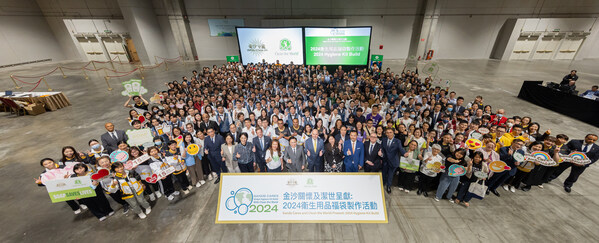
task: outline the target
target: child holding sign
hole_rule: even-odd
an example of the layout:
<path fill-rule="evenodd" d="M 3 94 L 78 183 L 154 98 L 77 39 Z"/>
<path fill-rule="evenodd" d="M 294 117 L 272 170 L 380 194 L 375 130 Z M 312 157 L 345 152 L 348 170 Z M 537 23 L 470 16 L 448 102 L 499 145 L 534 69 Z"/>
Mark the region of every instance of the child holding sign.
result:
<path fill-rule="evenodd" d="M 111 170 L 115 175 L 115 179 L 112 183 L 110 187 L 110 192 L 115 192 L 119 189 L 123 194 L 122 199 L 126 201 L 130 205 L 130 209 L 137 214 L 141 219 L 145 219 L 147 214 L 151 212 L 150 204 L 148 203 L 142 195 L 143 191 L 143 187 L 139 180 L 140 180 L 139 175 L 133 171 L 125 171 L 124 166 L 121 162 L 114 162 L 111 166 Z M 143 211 L 141 207 L 145 208 L 145 212 Z"/>
<path fill-rule="evenodd" d="M 40 186 L 44 186 L 43 181 L 42 183 L 42 178 L 44 178 L 46 173 L 50 172 L 54 172 L 54 170 L 60 170 L 64 167 L 64 163 L 62 167 L 52 159 L 50 158 L 45 158 L 40 161 L 40 165 L 45 168 L 44 172 L 36 179 L 34 179 L 37 185 Z M 81 204 L 81 205 L 74 200 L 68 200 L 70 201 L 66 201 L 66 202 L 76 215 L 81 213 L 82 208 L 84 210 L 88 208 L 85 205 Z M 61 179 L 65 178 L 62 175 L 63 178 L 55 178 L 57 179 Z"/>
<path fill-rule="evenodd" d="M 123 214 L 128 213 L 129 209 L 128 203 L 122 199 L 122 191 L 117 191 L 113 193 L 110 193 L 109 190 L 111 184 L 114 179 L 114 175 L 110 174 L 98 180 L 100 184 L 106 193 L 116 202 L 123 206 Z M 103 169 L 110 171 L 111 169 L 111 164 L 109 156 L 103 156 L 97 159 L 96 171 Z"/>
<path fill-rule="evenodd" d="M 108 216 L 113 216 L 114 212 L 105 196 L 103 191 L 98 181 L 92 179 L 92 186 L 95 191 L 96 195 L 95 197 L 83 198 L 79 199 L 80 202 L 87 205 L 92 214 L 97 217 L 100 221 L 104 221 Z M 70 177 L 82 177 L 91 176 L 88 167 L 81 163 L 77 163 L 73 168 L 74 175 L 73 173 Z"/>
<path fill-rule="evenodd" d="M 148 153 L 151 157 L 149 161 L 150 166 L 154 174 L 159 174 L 159 172 L 171 166 L 164 162 L 159 150 L 157 146 L 154 146 L 147 149 Z M 174 197 L 180 193 L 174 189 L 172 174 L 169 174 L 161 178 L 157 178 L 161 181 L 158 182 L 162 185 L 164 195 L 166 196 L 169 201 L 174 199 Z"/>
<path fill-rule="evenodd" d="M 173 140 L 168 142 L 168 149 L 165 154 L 165 158 L 167 163 L 175 168 L 175 172 L 173 174 L 176 180 L 180 184 L 181 190 L 182 188 L 184 194 L 188 194 L 190 189 L 192 188 L 186 175 L 187 168 L 185 164 L 181 159 L 181 155 L 183 150 L 184 150 L 182 146 L 179 146 L 177 141 Z"/>

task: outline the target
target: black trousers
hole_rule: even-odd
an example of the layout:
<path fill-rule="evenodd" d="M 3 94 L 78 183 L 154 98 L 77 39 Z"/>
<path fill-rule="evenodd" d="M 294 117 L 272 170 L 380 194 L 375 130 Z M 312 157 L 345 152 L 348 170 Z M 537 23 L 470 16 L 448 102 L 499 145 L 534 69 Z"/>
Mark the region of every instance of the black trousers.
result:
<path fill-rule="evenodd" d="M 74 200 L 68 200 L 70 201 L 66 201 L 66 202 L 73 211 L 75 211 L 79 209 L 80 209 L 80 207 L 78 203 Z"/>
<path fill-rule="evenodd" d="M 187 189 L 190 185 L 189 179 L 187 177 L 186 172 L 182 172 L 174 176 L 175 178 L 178 182 L 182 190 L 187 190 Z"/>
<path fill-rule="evenodd" d="M 171 174 L 161 180 L 164 192 L 164 195 L 168 197 L 169 196 L 175 192 L 175 189 L 173 183 L 173 175 Z"/>
<path fill-rule="evenodd" d="M 254 172 L 254 169 L 253 162 L 249 162 L 251 163 L 244 164 L 238 163 L 239 168 L 241 172 Z"/>
<path fill-rule="evenodd" d="M 86 205 L 92 214 L 98 218 L 101 218 L 106 216 L 111 212 L 113 212 L 112 208 L 111 208 L 109 203 L 105 196 L 104 192 L 99 186 L 95 188 L 96 195 L 95 197 L 85 198 L 80 199 L 79 201 Z"/>
<path fill-rule="evenodd" d="M 567 187 L 572 187 L 575 182 L 577 181 L 579 176 L 584 172 L 587 167 L 585 166 L 576 166 L 571 163 L 567 162 L 563 163 L 561 163 L 550 178 L 550 180 L 556 179 L 558 177 L 567 169 L 572 166 L 572 168 L 569 175 L 564 182 L 564 186 Z"/>
<path fill-rule="evenodd" d="M 112 199 L 116 202 L 124 206 L 129 204 L 124 200 L 122 199 L 123 195 L 122 194 L 122 190 L 121 192 L 120 190 L 115 193 L 111 193 L 109 194 Z"/>
<path fill-rule="evenodd" d="M 419 181 L 418 188 L 422 191 L 430 191 L 431 187 L 431 182 L 436 178 L 434 177 L 430 177 L 420 172 L 419 173 Z"/>
<path fill-rule="evenodd" d="M 144 194 L 144 195 L 148 195 L 152 194 L 156 191 L 159 191 L 159 185 L 156 183 L 150 183 L 144 180 L 140 181 L 145 185 Z"/>

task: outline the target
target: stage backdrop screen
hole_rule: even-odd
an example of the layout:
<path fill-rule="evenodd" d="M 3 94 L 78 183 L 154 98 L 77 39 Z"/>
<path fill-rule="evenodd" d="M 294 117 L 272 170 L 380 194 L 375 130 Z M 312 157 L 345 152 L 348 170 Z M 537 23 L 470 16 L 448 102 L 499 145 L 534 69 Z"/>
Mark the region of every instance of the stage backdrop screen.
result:
<path fill-rule="evenodd" d="M 335 28 L 315 28 L 305 27 L 305 37 L 306 65 L 367 65 L 371 34 L 371 27 Z"/>
<path fill-rule="evenodd" d="M 246 65 L 249 63 L 260 63 L 263 59 L 268 63 L 275 63 L 278 59 L 281 64 L 290 64 L 291 61 L 295 64 L 303 64 L 303 55 L 302 28 L 237 28 L 237 34 L 242 64 Z"/>

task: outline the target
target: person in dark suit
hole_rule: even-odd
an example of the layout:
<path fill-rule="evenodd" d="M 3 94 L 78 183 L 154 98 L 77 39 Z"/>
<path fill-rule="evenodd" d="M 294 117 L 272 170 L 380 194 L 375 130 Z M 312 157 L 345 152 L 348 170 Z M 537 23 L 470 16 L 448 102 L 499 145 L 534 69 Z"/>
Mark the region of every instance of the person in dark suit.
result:
<path fill-rule="evenodd" d="M 596 162 L 599 158 L 599 145 L 595 144 L 598 138 L 597 134 L 587 134 L 583 140 L 572 140 L 566 144 L 569 153 L 572 152 L 580 152 L 585 153 L 592 163 L 585 165 L 581 165 L 565 162 L 560 164 L 554 173 L 550 178 L 550 180 L 555 179 L 561 175 L 567 168 L 572 167 L 571 171 L 569 175 L 564 182 L 564 190 L 569 193 L 571 192 L 571 188 L 581 174 L 592 164 Z"/>
<path fill-rule="evenodd" d="M 345 172 L 357 172 L 363 167 L 364 163 L 364 144 L 357 140 L 357 131 L 350 131 L 350 140 L 346 140 L 343 148 L 343 152 L 345 156 L 344 158 Z M 375 133 L 370 135 L 376 135 Z"/>
<path fill-rule="evenodd" d="M 393 178 L 395 172 L 399 166 L 399 160 L 400 156 L 404 156 L 406 153 L 402 146 L 402 142 L 398 139 L 394 138 L 394 134 L 393 129 L 387 128 L 385 132 L 386 137 L 382 139 L 383 155 L 383 182 L 386 187 L 387 192 L 391 194 L 391 186 Z"/>
<path fill-rule="evenodd" d="M 234 143 L 238 143 L 240 142 L 240 138 L 242 131 L 241 133 L 241 129 L 238 129 L 234 122 L 231 125 L 230 123 L 230 128 L 229 135 L 230 133 L 234 140 Z"/>
<path fill-rule="evenodd" d="M 306 161 L 306 156 L 304 151 L 304 147 L 301 145 L 297 145 L 297 140 L 294 136 L 289 139 L 290 146 L 286 148 L 284 152 L 282 158 L 283 156 L 284 163 L 287 168 L 289 172 L 302 172 L 305 167 Z"/>
<path fill-rule="evenodd" d="M 432 112 L 431 113 L 431 120 L 432 118 L 431 125 L 434 126 L 438 123 L 436 122 L 438 122 L 442 120 L 442 114 L 443 114 L 441 110 L 442 107 L 441 104 L 436 104 Z"/>
<path fill-rule="evenodd" d="M 453 112 L 457 114 L 463 114 L 466 109 L 467 108 L 463 106 L 464 98 L 460 96 L 460 97 L 457 98 L 456 103 L 454 107 Z"/>
<path fill-rule="evenodd" d="M 364 172 L 381 172 L 382 168 L 382 146 L 376 134 L 370 134 L 369 140 L 364 143 L 364 161 L 365 159 L 364 168 Z"/>
<path fill-rule="evenodd" d="M 324 169 L 323 162 L 324 146 L 324 142 L 319 136 L 318 130 L 314 129 L 311 132 L 311 137 L 305 141 L 304 145 L 307 156 L 307 160 L 308 168 L 309 172 L 320 172 Z"/>
<path fill-rule="evenodd" d="M 335 139 L 336 143 L 337 144 L 341 143 L 342 145 L 346 143 L 344 142 L 350 139 L 349 133 L 348 135 L 347 131 L 347 127 L 346 126 L 342 126 L 339 130 L 339 134 L 335 135 Z"/>
<path fill-rule="evenodd" d="M 215 121 L 211 121 L 209 115 L 207 114 L 203 114 L 202 118 L 202 122 L 199 125 L 198 130 L 205 131 L 206 131 L 210 128 L 214 129 L 215 131 L 219 131 L 219 127 L 217 123 Z"/>
<path fill-rule="evenodd" d="M 225 164 L 222 160 L 221 151 L 221 145 L 224 144 L 224 139 L 219 133 L 218 135 L 212 127 L 207 130 L 207 136 L 204 141 L 205 150 L 205 154 L 207 154 L 209 160 L 212 167 L 213 172 L 216 172 L 218 177 L 213 184 L 216 184 L 220 182 L 220 176 L 221 172 L 229 172 Z"/>
<path fill-rule="evenodd" d="M 258 166 L 261 172 L 265 172 L 267 171 L 265 158 L 266 152 L 270 147 L 272 141 L 270 137 L 264 135 L 262 130 L 259 126 L 256 129 L 256 133 L 257 137 L 253 138 L 252 144 L 254 145 L 253 151 L 255 154 L 255 162 Z"/>
<path fill-rule="evenodd" d="M 107 131 L 107 132 L 101 135 L 101 138 L 102 144 L 109 154 L 118 149 L 117 147 L 118 145 L 121 141 L 125 141 L 125 143 L 128 139 L 127 135 L 126 135 L 125 131 L 121 130 L 115 130 L 114 125 L 109 122 L 104 125 Z"/>

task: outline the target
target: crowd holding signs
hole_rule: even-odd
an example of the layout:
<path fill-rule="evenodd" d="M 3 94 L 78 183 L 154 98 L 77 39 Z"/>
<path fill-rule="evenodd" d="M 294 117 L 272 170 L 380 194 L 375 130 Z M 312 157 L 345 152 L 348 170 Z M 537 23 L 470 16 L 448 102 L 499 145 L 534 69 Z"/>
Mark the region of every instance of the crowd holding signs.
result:
<path fill-rule="evenodd" d="M 125 85 L 124 94 L 130 96 L 124 106 L 130 108 L 128 118 L 131 128 L 126 131 L 116 130 L 110 122 L 106 124 L 107 133 L 101 135 L 101 142 L 92 139 L 89 143 L 91 150 L 80 154 L 71 146 L 63 148 L 62 159 L 56 162 L 48 157 L 40 162 L 46 170 L 36 182 L 41 185 L 48 185 L 49 181 L 85 177 L 91 178 L 91 185 L 82 179 L 79 189 L 88 186 L 96 191 L 96 195 L 81 193 L 74 198 L 63 197 L 77 214 L 84 204 L 101 220 L 113 212 L 106 204 L 105 194 L 143 218 L 151 211 L 145 195 L 152 201 L 164 195 L 170 200 L 213 179 L 218 184 L 220 173 L 233 172 L 381 172 L 387 193 L 395 186 L 406 194 L 415 189 L 419 195 L 428 196 L 428 192 L 436 190 L 434 200 L 446 198 L 451 202 L 463 202 L 467 207 L 471 198 L 483 198 L 489 192 L 499 196 L 498 187 L 513 192 L 518 188 L 527 191 L 533 186 L 541 187 L 571 167 L 570 174 L 563 184 L 567 193 L 581 174 L 599 158 L 599 146 L 595 145 L 598 136 L 592 133 L 579 140 L 570 140 L 565 134 L 551 135 L 551 131 L 540 132 L 540 125 L 530 117 L 506 116 L 503 109 L 494 110 L 478 95 L 469 103 L 447 88 L 435 87 L 429 76 L 421 80 L 417 70 L 398 73 L 377 68 L 344 70 L 340 67 L 333 70 L 323 66 L 286 65 L 261 63 L 245 65 L 231 63 L 221 66 L 205 67 L 199 72 L 193 71 L 191 78 L 166 83 L 166 90 L 155 93 L 149 102 L 140 95 L 145 92 L 140 82 L 133 80 Z"/>

